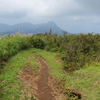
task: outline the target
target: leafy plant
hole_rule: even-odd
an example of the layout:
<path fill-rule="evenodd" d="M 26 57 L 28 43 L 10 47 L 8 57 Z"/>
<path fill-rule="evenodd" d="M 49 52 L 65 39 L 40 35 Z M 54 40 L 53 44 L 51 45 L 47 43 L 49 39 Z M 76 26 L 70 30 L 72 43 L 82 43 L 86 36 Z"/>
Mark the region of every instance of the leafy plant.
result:
<path fill-rule="evenodd" d="M 45 47 L 45 41 L 41 38 L 38 36 L 33 36 L 35 35 L 31 36 L 29 40 L 32 45 L 36 48 L 40 49 L 44 49 Z"/>

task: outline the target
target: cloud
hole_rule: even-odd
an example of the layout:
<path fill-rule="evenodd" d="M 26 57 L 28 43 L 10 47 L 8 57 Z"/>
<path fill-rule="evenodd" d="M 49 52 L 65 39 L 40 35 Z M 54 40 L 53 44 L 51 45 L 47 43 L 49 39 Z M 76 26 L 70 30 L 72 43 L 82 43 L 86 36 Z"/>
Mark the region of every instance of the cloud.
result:
<path fill-rule="evenodd" d="M 59 16 L 57 15 L 61 16 L 62 15 L 63 17 L 63 13 L 65 16 L 68 12 L 68 14 L 72 11 L 73 13 L 75 8 L 76 10 L 78 7 L 78 5 L 73 1 L 75 0 L 52 0 L 54 1 L 50 0 L 46 1 L 48 0 L 0 0 L 0 2 L 3 2 L 1 3 L 0 4 L 0 12 L 4 12 L 7 13 L 5 12 L 9 13 L 21 11 L 27 11 L 30 16 Z"/>
<path fill-rule="evenodd" d="M 0 0 L 0 22 L 2 22 L 10 24 L 15 24 L 19 22 L 31 22 L 35 24 L 44 22 L 53 21 L 57 23 L 60 27 L 66 29 L 68 28 L 68 30 L 72 28 L 70 27 L 80 27 L 80 26 L 85 27 L 87 28 L 89 25 L 89 27 L 94 24 L 95 25 L 99 25 L 100 21 L 100 10 L 99 12 L 100 6 L 100 0 Z M 76 28 L 73 28 L 74 29 Z"/>
<path fill-rule="evenodd" d="M 7 12 L 0 15 L 0 17 L 5 18 L 22 18 L 26 16 L 27 16 L 27 12 L 23 11 L 17 11 L 13 12 Z"/>
<path fill-rule="evenodd" d="M 0 0 L 1 4 L 0 2 L 0 11 L 10 12 L 17 11 L 21 11 L 19 10 L 23 11 L 21 10 L 29 11 L 33 11 L 38 12 L 36 11 L 40 12 L 38 11 L 39 9 L 41 13 L 42 10 L 41 9 L 42 7 L 44 11 L 46 6 L 47 6 L 44 1 L 46 0 Z"/>
<path fill-rule="evenodd" d="M 79 5 L 82 6 L 84 12 L 85 9 L 86 14 L 89 14 L 94 15 L 92 14 L 96 15 L 100 15 L 100 10 L 99 12 L 100 6 L 100 0 L 76 0 Z"/>
<path fill-rule="evenodd" d="M 98 14 L 96 15 L 100 14 L 100 10 L 99 12 L 100 7 L 100 5 L 99 7 L 100 1 L 98 0 L 0 0 L 0 15 L 8 15 L 6 14 L 10 15 L 10 14 L 14 16 L 15 12 L 22 14 L 20 13 L 22 10 L 22 13 L 27 12 L 27 16 L 30 17 L 36 17 L 34 18 L 41 17 L 61 17 L 80 16 L 80 17 L 86 15 L 93 15 Z"/>

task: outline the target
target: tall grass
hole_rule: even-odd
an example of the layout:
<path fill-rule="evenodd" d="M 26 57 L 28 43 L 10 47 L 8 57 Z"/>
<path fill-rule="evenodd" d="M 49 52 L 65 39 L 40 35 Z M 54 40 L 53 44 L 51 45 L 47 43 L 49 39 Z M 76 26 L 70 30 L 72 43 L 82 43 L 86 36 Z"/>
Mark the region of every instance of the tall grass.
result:
<path fill-rule="evenodd" d="M 29 38 L 25 36 L 20 34 L 15 34 L 13 35 L 9 35 L 1 36 L 0 39 L 0 65 L 4 63 L 6 61 L 12 56 L 13 56 L 19 52 L 19 51 L 27 49 L 33 46 L 29 43 L 28 39 Z"/>
<path fill-rule="evenodd" d="M 33 88 L 30 84 L 29 86 L 30 82 L 28 85 L 23 85 L 23 82 L 19 80 L 21 79 L 19 78 L 23 78 L 19 75 L 22 73 L 23 73 L 23 69 L 27 66 L 30 66 L 27 68 L 32 68 L 33 71 L 34 69 L 34 75 L 32 76 L 37 75 L 37 72 L 39 68 L 38 63 L 35 57 L 32 53 L 33 49 L 30 49 L 22 51 L 19 53 L 15 55 L 17 56 L 13 56 L 8 62 L 8 63 L 5 64 L 4 68 L 1 73 L 0 76 L 0 100 L 30 100 L 28 99 L 32 97 L 30 96 L 34 94 L 30 92 L 29 93 L 27 89 L 24 89 L 30 87 L 30 85 L 32 90 L 33 90 L 35 86 L 33 84 Z M 28 60 L 29 57 L 32 60 Z"/>

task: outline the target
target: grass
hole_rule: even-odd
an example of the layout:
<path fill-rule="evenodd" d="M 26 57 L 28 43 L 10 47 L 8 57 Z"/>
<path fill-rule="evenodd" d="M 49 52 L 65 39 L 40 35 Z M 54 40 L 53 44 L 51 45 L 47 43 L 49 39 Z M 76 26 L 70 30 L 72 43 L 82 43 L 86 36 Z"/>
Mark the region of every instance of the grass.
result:
<path fill-rule="evenodd" d="M 62 69 L 62 62 L 58 56 L 57 58 L 58 53 L 48 52 L 44 50 L 34 49 L 33 53 L 34 51 L 36 54 L 37 55 L 43 57 L 47 62 L 50 67 L 51 72 L 51 76 L 52 75 L 58 78 L 63 77 L 64 77 L 64 75 L 62 71 L 63 67 Z"/>
<path fill-rule="evenodd" d="M 82 99 L 85 100 L 100 100 L 100 63 L 96 63 L 92 65 L 93 64 L 85 66 L 83 66 L 85 67 L 72 73 L 67 73 L 63 71 L 62 61 L 58 59 L 60 58 L 56 56 L 59 54 L 57 53 L 45 52 L 47 51 L 43 50 L 34 49 L 34 52 L 36 52 L 36 54 L 43 57 L 48 63 L 50 67 L 50 69 L 51 75 L 57 78 L 63 78 L 63 76 L 66 80 L 65 81 L 65 90 L 67 89 L 71 89 L 69 90 L 76 92 L 74 93 L 78 93 L 82 95 Z M 69 99 L 72 100 L 77 100 L 73 98 L 74 99 Z"/>
<path fill-rule="evenodd" d="M 68 87 L 73 90 L 76 91 L 77 91 L 82 94 L 82 96 L 83 100 L 100 100 L 100 67 L 97 67 L 93 65 L 89 66 L 87 68 L 81 69 L 77 71 L 76 71 L 71 75 L 66 74 L 66 87 Z"/>
<path fill-rule="evenodd" d="M 58 53 L 48 52 L 44 50 L 36 49 L 28 49 L 30 50 L 22 51 L 15 56 L 10 59 L 2 71 L 1 75 L 0 76 L 1 83 L 0 84 L 1 91 L 0 94 L 0 100 L 20 100 L 21 92 L 20 90 L 24 87 L 23 86 L 18 79 L 18 74 L 20 71 L 25 65 L 29 65 L 33 66 L 32 68 L 36 71 L 37 71 L 39 67 L 38 68 L 38 63 L 35 58 L 35 56 L 39 56 L 43 57 L 47 62 L 49 66 L 51 76 L 52 76 L 58 79 L 63 78 L 65 78 L 65 89 L 69 89 L 75 92 L 77 92 L 81 94 L 82 96 L 82 100 L 100 100 L 100 63 L 96 63 L 92 65 L 83 66 L 85 67 L 72 73 L 67 73 L 63 71 L 62 61 L 59 58 Z M 25 59 L 28 58 L 28 57 L 34 60 L 31 62 Z M 30 98 L 32 98 L 35 96 L 32 94 L 31 93 L 32 97 Z M 35 55 L 34 57 L 32 53 L 35 53 Z M 72 100 L 76 100 L 74 99 L 69 99 Z M 26 95 L 27 97 L 27 92 Z"/>
<path fill-rule="evenodd" d="M 33 49 L 30 49 L 26 51 L 22 51 L 15 56 L 11 58 L 8 62 L 4 67 L 4 68 L 1 73 L 0 78 L 0 82 L 1 80 L 0 85 L 0 100 L 22 100 L 20 99 L 21 95 L 21 90 L 23 87 L 23 86 L 19 80 L 18 77 L 19 72 L 20 74 L 20 70 L 24 68 L 24 66 L 29 65 L 33 68 L 35 72 L 36 72 L 39 67 L 37 62 L 35 58 L 32 53 L 31 53 Z M 33 60 L 34 61 L 29 62 L 26 58 L 29 58 Z"/>

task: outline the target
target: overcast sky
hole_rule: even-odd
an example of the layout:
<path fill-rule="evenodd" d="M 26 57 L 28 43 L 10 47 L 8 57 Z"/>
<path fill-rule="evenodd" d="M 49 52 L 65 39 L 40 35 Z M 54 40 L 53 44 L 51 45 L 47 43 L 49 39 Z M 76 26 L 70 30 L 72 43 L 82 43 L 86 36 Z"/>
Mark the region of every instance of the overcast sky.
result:
<path fill-rule="evenodd" d="M 53 21 L 62 29 L 72 33 L 78 33 L 82 32 L 86 33 L 91 32 L 100 33 L 100 0 L 0 0 L 0 23 L 3 23 L 11 25 L 23 22 L 30 22 L 34 24 L 45 23 L 46 23 L 49 21 Z"/>

